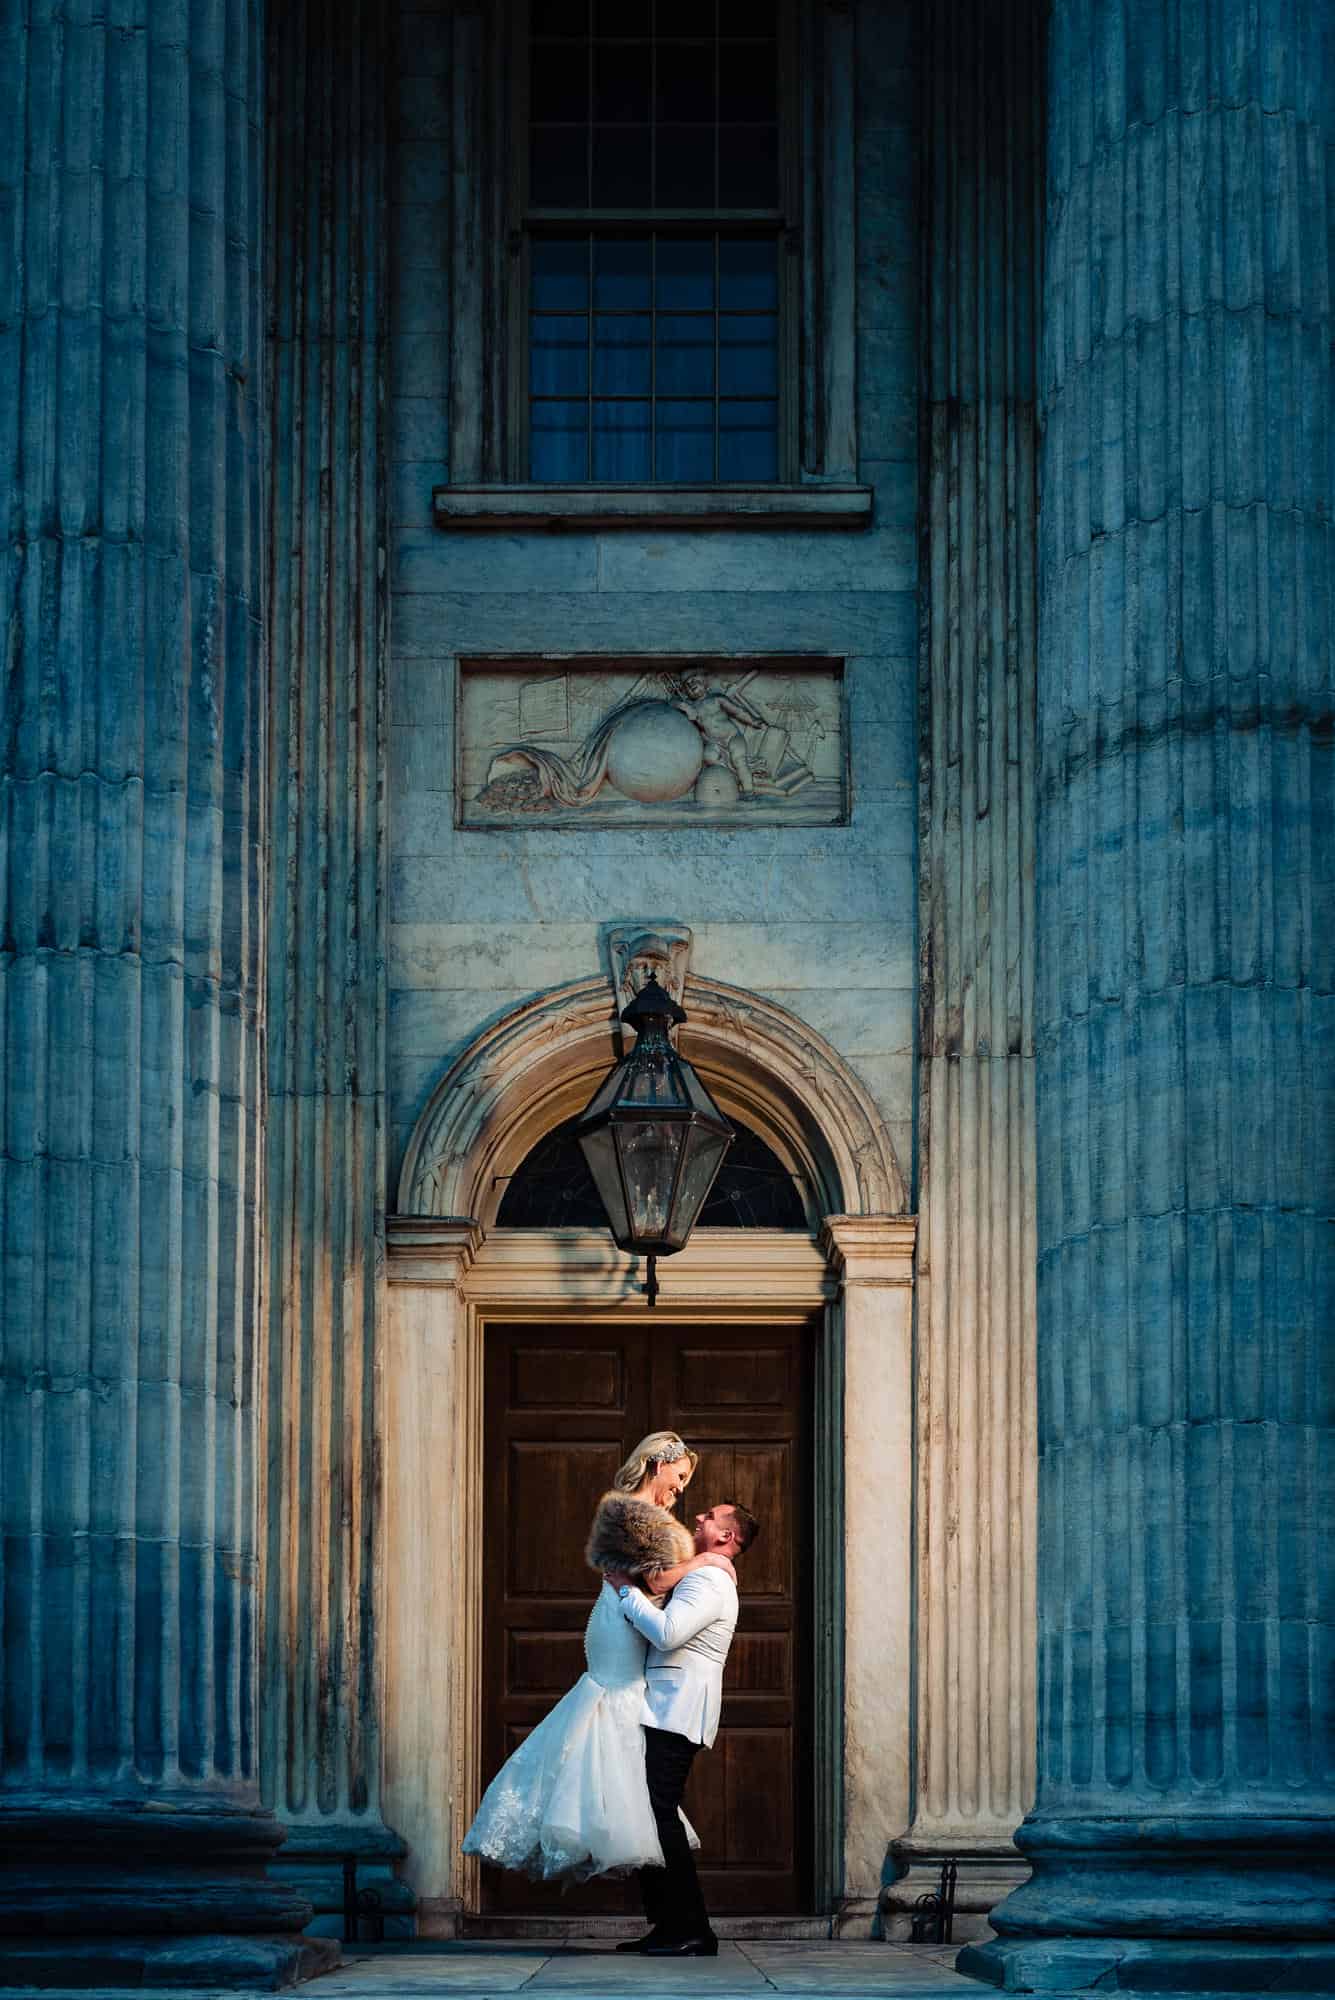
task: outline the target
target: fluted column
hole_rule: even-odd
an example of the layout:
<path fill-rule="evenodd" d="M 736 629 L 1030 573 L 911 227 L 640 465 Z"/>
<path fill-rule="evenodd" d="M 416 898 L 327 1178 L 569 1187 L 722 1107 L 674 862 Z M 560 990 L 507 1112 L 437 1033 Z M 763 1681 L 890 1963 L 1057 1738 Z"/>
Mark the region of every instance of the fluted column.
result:
<path fill-rule="evenodd" d="M 920 1178 L 916 1366 L 916 1688 L 913 1825 L 894 1850 L 904 1872 L 885 1894 L 890 1934 L 906 1935 L 916 1897 L 934 1888 L 944 1854 L 960 1862 L 957 1937 L 984 1930 L 986 1912 L 1024 1873 L 1011 1837 L 1033 1799 L 1035 1714 L 1034 1052 L 1033 1047 L 1037 431 L 1034 339 L 1041 230 L 1041 13 L 1037 6 L 939 0 L 924 12 L 922 303 L 924 378 L 920 716 Z"/>
<path fill-rule="evenodd" d="M 7 234 L 0 260 L 0 455 L 4 462 L 3 1026 L 3 1733 L 0 1737 L 0 1981 L 274 1983 L 307 1962 L 294 1936 L 310 1908 L 263 1874 L 282 1832 L 258 1802 L 256 1409 L 261 1179 L 261 896 L 266 837 L 261 552 L 258 11 L 249 0 L 198 0 L 188 11 L 131 0 L 113 24 L 91 5 L 10 9 L 0 47 L 7 89 L 0 152 Z"/>
<path fill-rule="evenodd" d="M 1040 1730 L 1038 1805 L 1018 1837 L 1035 1876 L 993 1915 L 1003 1942 L 967 1959 L 1006 1983 L 1261 1988 L 1335 1985 L 1335 1850 L 1329 1477 L 1335 1246 L 1331 661 L 1332 657 L 1331 11 L 1308 0 L 1165 0 L 1132 9 L 1110 0 L 1063 0 L 1052 15 L 1040 542 L 1039 1056 Z"/>
<path fill-rule="evenodd" d="M 379 1894 L 393 1905 L 389 1858 L 402 1850 L 381 1820 L 376 1571 L 380 1407 L 375 1354 L 384 1296 L 385 1082 L 384 883 L 385 854 L 384 691 L 386 521 L 383 450 L 387 216 L 384 184 L 387 17 L 374 0 L 304 1 L 270 10 L 269 97 L 270 408 L 273 429 L 270 621 L 273 809 L 269 913 L 268 1052 L 269 1326 L 267 1544 L 263 1766 L 265 1792 L 290 1830 L 282 1867 L 301 1866 L 319 1910 L 342 1911 L 341 1854 L 380 1857 Z"/>

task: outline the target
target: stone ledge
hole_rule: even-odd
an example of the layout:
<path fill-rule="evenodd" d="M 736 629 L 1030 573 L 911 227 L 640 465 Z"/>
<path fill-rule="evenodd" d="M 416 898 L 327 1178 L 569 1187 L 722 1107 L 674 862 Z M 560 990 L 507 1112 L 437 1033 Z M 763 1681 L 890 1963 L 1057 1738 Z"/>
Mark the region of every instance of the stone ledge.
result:
<path fill-rule="evenodd" d="M 1182 1994 L 1207 1991 L 1223 1996 L 1271 1993 L 1329 1995 L 1335 1990 L 1335 1945 L 1324 1943 L 1273 1943 L 1097 1937 L 1072 1937 L 1063 1939 L 993 1939 L 985 1944 L 967 1944 L 955 1962 L 961 1973 L 1013 1993 L 1067 1995 L 1084 1991 Z"/>
<path fill-rule="evenodd" d="M 341 1960 L 341 1944 L 334 1938 L 204 1935 L 182 1938 L 128 1936 L 86 1937 L 7 1936 L 0 1940 L 0 1988 L 42 1992 L 73 1990 L 85 1994 L 149 1988 L 201 1989 L 205 1991 L 275 1992 L 337 1968 Z"/>
<path fill-rule="evenodd" d="M 432 497 L 435 526 L 448 530 L 543 529 L 556 532 L 627 529 L 744 529 L 751 528 L 866 529 L 872 521 L 873 488 L 861 485 L 793 485 L 675 487 L 650 485 L 602 486 L 495 485 L 435 486 Z"/>
<path fill-rule="evenodd" d="M 280 1864 L 295 1858 L 340 1858 L 346 1854 L 354 1854 L 359 1857 L 382 1856 L 397 1860 L 408 1853 L 406 1842 L 380 1820 L 368 1814 L 362 1819 L 332 1816 L 320 1822 L 278 1820 L 285 1831 L 284 1845 L 275 1860 Z"/>

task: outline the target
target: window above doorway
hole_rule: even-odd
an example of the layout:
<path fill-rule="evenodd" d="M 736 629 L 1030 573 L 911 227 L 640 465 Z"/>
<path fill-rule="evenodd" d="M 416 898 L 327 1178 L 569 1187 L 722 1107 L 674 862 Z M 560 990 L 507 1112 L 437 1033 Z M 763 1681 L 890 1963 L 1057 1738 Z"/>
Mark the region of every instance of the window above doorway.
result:
<path fill-rule="evenodd" d="M 535 237 L 528 246 L 528 473 L 535 483 L 769 484 L 780 478 L 785 377 L 780 368 L 780 253 L 774 237 L 740 238 L 718 229 L 705 233 L 591 231 L 588 235 Z"/>
<path fill-rule="evenodd" d="M 513 0 L 510 7 L 463 7 L 456 13 L 454 132 L 456 195 L 452 268 L 451 481 L 434 492 L 439 526 L 866 525 L 871 492 L 856 484 L 854 361 L 852 10 L 785 0 Z"/>
<path fill-rule="evenodd" d="M 516 345 L 527 345 L 526 437 L 518 449 L 530 480 L 542 483 L 774 484 L 789 470 L 797 268 L 785 252 L 797 224 L 796 149 L 787 110 L 792 63 L 783 32 L 789 21 L 778 0 L 530 0 L 527 48 L 526 148 L 520 149 L 515 207 L 522 241 Z"/>
<path fill-rule="evenodd" d="M 578 1120 L 571 1119 L 555 1128 L 534 1146 L 507 1185 L 497 1213 L 497 1226 L 533 1229 L 565 1227 L 605 1230 L 608 1219 L 574 1133 Z M 798 1184 L 764 1139 L 734 1119 L 735 1136 L 699 1217 L 697 1227 L 806 1230 L 809 1226 Z"/>
<path fill-rule="evenodd" d="M 726 213 L 772 223 L 784 215 L 781 87 L 792 64 L 781 44 L 791 23 L 781 0 L 529 0 L 526 118 L 529 140 L 526 200 L 530 213 Z"/>

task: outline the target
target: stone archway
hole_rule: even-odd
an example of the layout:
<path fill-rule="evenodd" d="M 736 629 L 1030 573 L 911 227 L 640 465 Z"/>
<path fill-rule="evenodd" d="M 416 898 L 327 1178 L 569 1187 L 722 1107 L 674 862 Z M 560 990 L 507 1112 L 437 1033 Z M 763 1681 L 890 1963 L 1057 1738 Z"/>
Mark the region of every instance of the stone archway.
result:
<path fill-rule="evenodd" d="M 457 1851 L 483 1785 L 477 1749 L 481 1694 L 481 1560 L 482 1351 L 486 1325 L 541 1316 L 557 1321 L 644 1314 L 636 1267 L 601 1230 L 509 1231 L 494 1224 L 502 1187 L 540 1138 L 580 1109 L 621 1049 L 608 981 L 593 977 L 536 997 L 482 1030 L 436 1085 L 409 1140 L 387 1236 L 390 1308 L 385 1341 L 384 1561 L 380 1582 L 386 1645 L 385 1781 L 390 1822 L 405 1839 L 423 1934 L 450 1935 L 477 1904 L 477 1872 Z M 911 1560 L 907 1497 L 912 1491 L 911 1341 L 914 1219 L 906 1213 L 905 1185 L 884 1121 L 854 1072 L 814 1029 L 774 1002 L 715 981 L 687 978 L 681 1044 L 723 1107 L 761 1135 L 802 1186 L 809 1231 L 703 1230 L 671 1264 L 674 1316 L 739 1323 L 763 1317 L 817 1327 L 814 1424 L 817 1491 L 826 1496 L 817 1548 L 816 1759 L 827 1778 L 816 1801 L 816 1901 L 849 1928 L 871 1928 L 888 1844 L 908 1827 Z M 886 1480 L 905 1495 L 904 1533 L 887 1544 L 882 1506 Z"/>
<path fill-rule="evenodd" d="M 405 1155 L 399 1186 L 400 1215 L 469 1216 L 489 1229 L 498 1203 L 496 1183 L 515 1169 L 541 1136 L 580 1108 L 621 1050 L 606 979 L 591 978 L 531 999 L 483 1031 L 442 1077 L 418 1121 Z M 687 977 L 684 997 L 690 1019 L 680 1033 L 681 1045 L 720 1102 L 760 1133 L 803 1181 L 812 1227 L 829 1214 L 903 1214 L 907 1208 L 906 1186 L 884 1120 L 850 1067 L 816 1031 L 773 1001 L 719 982 Z"/>

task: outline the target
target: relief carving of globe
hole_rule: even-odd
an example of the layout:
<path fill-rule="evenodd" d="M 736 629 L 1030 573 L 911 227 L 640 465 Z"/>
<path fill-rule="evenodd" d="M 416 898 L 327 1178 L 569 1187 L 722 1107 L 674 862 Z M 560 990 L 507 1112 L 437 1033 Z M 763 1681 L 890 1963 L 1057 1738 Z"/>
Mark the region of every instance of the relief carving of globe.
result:
<path fill-rule="evenodd" d="M 702 767 L 704 747 L 700 733 L 689 719 L 668 703 L 655 701 L 638 704 L 616 723 L 606 746 L 606 779 L 626 797 L 644 804 L 663 803 L 685 796 L 692 788 Z"/>

